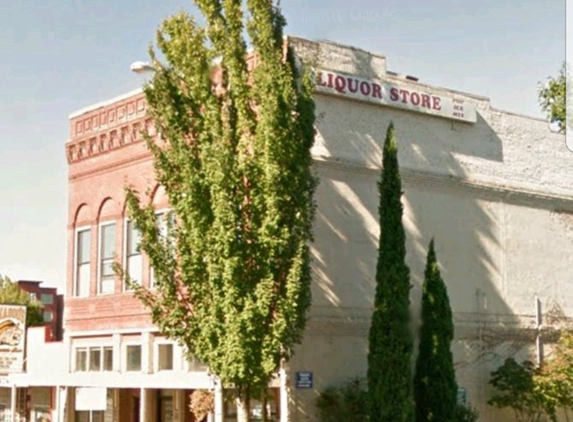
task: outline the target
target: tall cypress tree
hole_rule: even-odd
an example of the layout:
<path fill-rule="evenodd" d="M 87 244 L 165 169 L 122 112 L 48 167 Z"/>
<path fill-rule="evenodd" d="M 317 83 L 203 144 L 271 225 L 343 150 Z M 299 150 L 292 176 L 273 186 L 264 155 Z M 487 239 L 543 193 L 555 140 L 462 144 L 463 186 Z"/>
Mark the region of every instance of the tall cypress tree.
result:
<path fill-rule="evenodd" d="M 166 238 L 159 234 L 152 206 L 143 206 L 138 192 L 128 188 L 127 197 L 130 214 L 142 235 L 141 249 L 148 256 L 154 271 L 155 291 L 136 286 L 136 294 L 151 311 L 152 319 L 164 335 L 176 340 L 206 364 L 225 386 L 233 386 L 238 393 L 239 418 L 245 420 L 249 413 L 249 399 L 260 396 L 282 360 L 290 357 L 296 344 L 301 341 L 310 302 L 310 246 L 314 209 L 313 195 L 317 181 L 312 171 L 311 149 L 314 139 L 314 119 L 313 80 L 310 71 L 299 72 L 292 50 L 286 48 L 282 32 L 286 21 L 273 0 L 194 0 L 206 23 L 203 27 L 187 14 L 181 13 L 165 20 L 157 33 L 157 43 L 166 63 L 161 63 L 150 49 L 155 75 L 144 90 L 149 113 L 160 139 L 146 138 L 153 157 L 156 179 L 166 190 L 174 219 L 169 218 Z M 256 68 L 248 70 L 245 32 L 256 54 Z"/>
<path fill-rule="evenodd" d="M 383 150 L 383 170 L 378 184 L 380 197 L 379 213 L 381 234 L 379 240 L 379 253 L 376 276 L 377 281 L 374 309 L 369 337 L 368 372 L 368 380 L 370 415 L 370 422 L 412 422 L 414 418 L 414 408 L 411 372 L 411 358 L 413 350 L 413 341 L 410 326 L 409 294 L 410 288 L 409 269 L 405 262 L 406 253 L 404 228 L 402 223 L 403 207 L 401 200 L 402 192 L 397 153 L 397 146 L 393 123 L 389 124 Z"/>
<path fill-rule="evenodd" d="M 450 348 L 454 333 L 452 314 L 446 287 L 440 273 L 434 247 L 433 238 L 429 246 L 423 289 L 422 304 L 422 325 L 420 333 L 419 353 L 417 359 L 414 386 L 416 405 L 416 422 L 454 422 L 457 402 L 457 386 L 453 361 L 453 356 Z"/>

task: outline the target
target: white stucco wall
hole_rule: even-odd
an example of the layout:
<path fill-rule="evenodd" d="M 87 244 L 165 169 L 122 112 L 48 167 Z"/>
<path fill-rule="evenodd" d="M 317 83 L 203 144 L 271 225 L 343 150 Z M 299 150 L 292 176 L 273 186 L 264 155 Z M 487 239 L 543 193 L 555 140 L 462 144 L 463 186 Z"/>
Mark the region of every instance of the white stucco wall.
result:
<path fill-rule="evenodd" d="M 317 136 L 314 150 L 320 182 L 316 197 L 318 205 L 313 253 L 314 259 L 313 304 L 306 337 L 290 364 L 292 402 L 290 420 L 297 422 L 312 420 L 314 416 L 313 402 L 319 390 L 366 372 L 367 337 L 373 300 L 379 229 L 377 181 L 380 173 L 381 149 L 389 122 L 394 121 L 399 147 L 399 157 L 403 179 L 405 213 L 404 222 L 407 232 L 407 258 L 412 277 L 412 308 L 417 314 L 427 246 L 431 238 L 435 237 L 437 252 L 455 316 L 456 340 L 453 346 L 459 385 L 467 388 L 469 401 L 480 409 L 482 421 L 512 420 L 507 414 L 496 413 L 485 404 L 490 394 L 489 373 L 511 355 L 527 356 L 527 350 L 534 345 L 532 333 L 535 317 L 535 296 L 539 295 L 545 314 L 552 308 L 573 316 L 573 286 L 569 269 L 573 267 L 572 257 L 573 217 L 559 211 L 573 211 L 573 154 L 566 148 L 564 136 L 550 133 L 547 122 L 492 109 L 488 99 L 459 93 L 454 94 L 477 104 L 478 116 L 476 124 L 464 123 L 327 95 L 317 95 Z M 354 55 L 358 64 L 353 67 L 346 58 L 355 50 L 342 54 L 340 46 L 316 45 L 301 42 L 295 45 L 301 57 L 312 58 L 320 67 L 367 77 L 380 77 L 387 67 L 378 63 L 376 71 L 364 65 L 369 62 L 363 53 Z M 314 371 L 315 390 L 293 389 L 295 371 Z M 449 95 L 455 95 L 447 90 L 423 86 L 426 91 Z"/>
<path fill-rule="evenodd" d="M 24 376 L 28 385 L 33 386 L 51 386 L 66 385 L 67 380 L 66 376 L 68 367 L 68 350 L 64 342 L 45 342 L 45 327 L 30 327 L 27 329 L 26 350 L 26 372 Z"/>

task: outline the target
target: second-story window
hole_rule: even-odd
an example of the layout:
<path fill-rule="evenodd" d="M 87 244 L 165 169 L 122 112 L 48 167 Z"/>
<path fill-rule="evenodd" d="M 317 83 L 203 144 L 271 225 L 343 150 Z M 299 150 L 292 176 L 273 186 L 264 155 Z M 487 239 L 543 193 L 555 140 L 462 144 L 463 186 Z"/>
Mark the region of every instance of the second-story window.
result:
<path fill-rule="evenodd" d="M 108 224 L 104 224 L 100 226 L 100 245 L 99 260 L 100 258 L 99 267 L 99 293 L 113 293 L 115 286 L 115 274 L 113 269 L 113 265 L 115 257 L 115 233 L 116 223 L 110 223 Z"/>
<path fill-rule="evenodd" d="M 78 348 L 77 350 L 76 348 L 75 361 L 75 371 L 82 372 L 87 371 L 87 349 L 85 348 Z"/>
<path fill-rule="evenodd" d="M 139 230 L 136 229 L 132 220 L 127 220 L 126 241 L 126 257 L 127 271 L 130 279 L 138 283 L 142 283 L 143 262 L 140 247 L 141 236 Z"/>
<path fill-rule="evenodd" d="M 90 371 L 94 372 L 109 371 L 113 371 L 113 348 L 110 346 L 97 346 L 85 347 L 76 348 L 75 359 L 75 371 L 80 372 Z"/>
<path fill-rule="evenodd" d="M 169 213 L 169 211 L 160 211 L 156 213 L 156 223 L 159 233 L 160 240 L 165 240 L 167 236 L 168 232 L 168 215 L 170 216 L 171 224 L 174 224 L 174 219 L 173 214 Z M 155 279 L 153 267 L 150 264 L 149 271 L 150 271 L 149 276 L 149 287 L 153 288 L 155 284 Z"/>
<path fill-rule="evenodd" d="M 42 293 L 40 296 L 40 301 L 45 305 L 49 305 L 53 304 L 54 300 L 54 295 L 45 293 Z"/>
<path fill-rule="evenodd" d="M 52 311 L 44 311 L 43 314 L 43 318 L 44 322 L 52 322 L 53 320 L 53 315 Z"/>
<path fill-rule="evenodd" d="M 86 297 L 89 295 L 90 283 L 90 243 L 91 245 L 90 229 L 77 231 L 76 248 L 75 291 L 75 296 L 80 297 Z"/>
<path fill-rule="evenodd" d="M 158 369 L 159 371 L 172 370 L 174 369 L 173 361 L 174 361 L 173 357 L 174 351 L 173 344 L 159 344 L 157 349 L 158 353 L 157 352 L 158 357 L 157 361 Z"/>
<path fill-rule="evenodd" d="M 142 371 L 142 350 L 141 345 L 127 345 L 125 351 L 126 349 L 126 371 Z"/>

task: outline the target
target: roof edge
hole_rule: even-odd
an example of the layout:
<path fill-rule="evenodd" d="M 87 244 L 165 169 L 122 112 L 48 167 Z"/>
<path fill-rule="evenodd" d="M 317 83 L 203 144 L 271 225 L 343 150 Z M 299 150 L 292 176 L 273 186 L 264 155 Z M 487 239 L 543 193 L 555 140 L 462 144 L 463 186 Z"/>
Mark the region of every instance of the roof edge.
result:
<path fill-rule="evenodd" d="M 143 88 L 139 88 L 123 94 L 110 99 L 99 102 L 88 106 L 71 113 L 68 117 L 70 120 L 74 118 L 87 113 L 110 105 L 116 102 L 127 99 L 143 92 Z"/>

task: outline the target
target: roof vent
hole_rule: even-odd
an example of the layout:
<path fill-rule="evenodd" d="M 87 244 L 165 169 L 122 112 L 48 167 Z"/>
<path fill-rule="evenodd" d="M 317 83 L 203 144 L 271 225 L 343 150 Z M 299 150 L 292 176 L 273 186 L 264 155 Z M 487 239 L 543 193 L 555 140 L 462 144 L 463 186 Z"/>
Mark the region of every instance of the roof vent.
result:
<path fill-rule="evenodd" d="M 386 73 L 391 76 L 401 79 L 417 82 L 420 79 L 414 76 L 402 74 L 390 71 L 387 71 Z"/>

